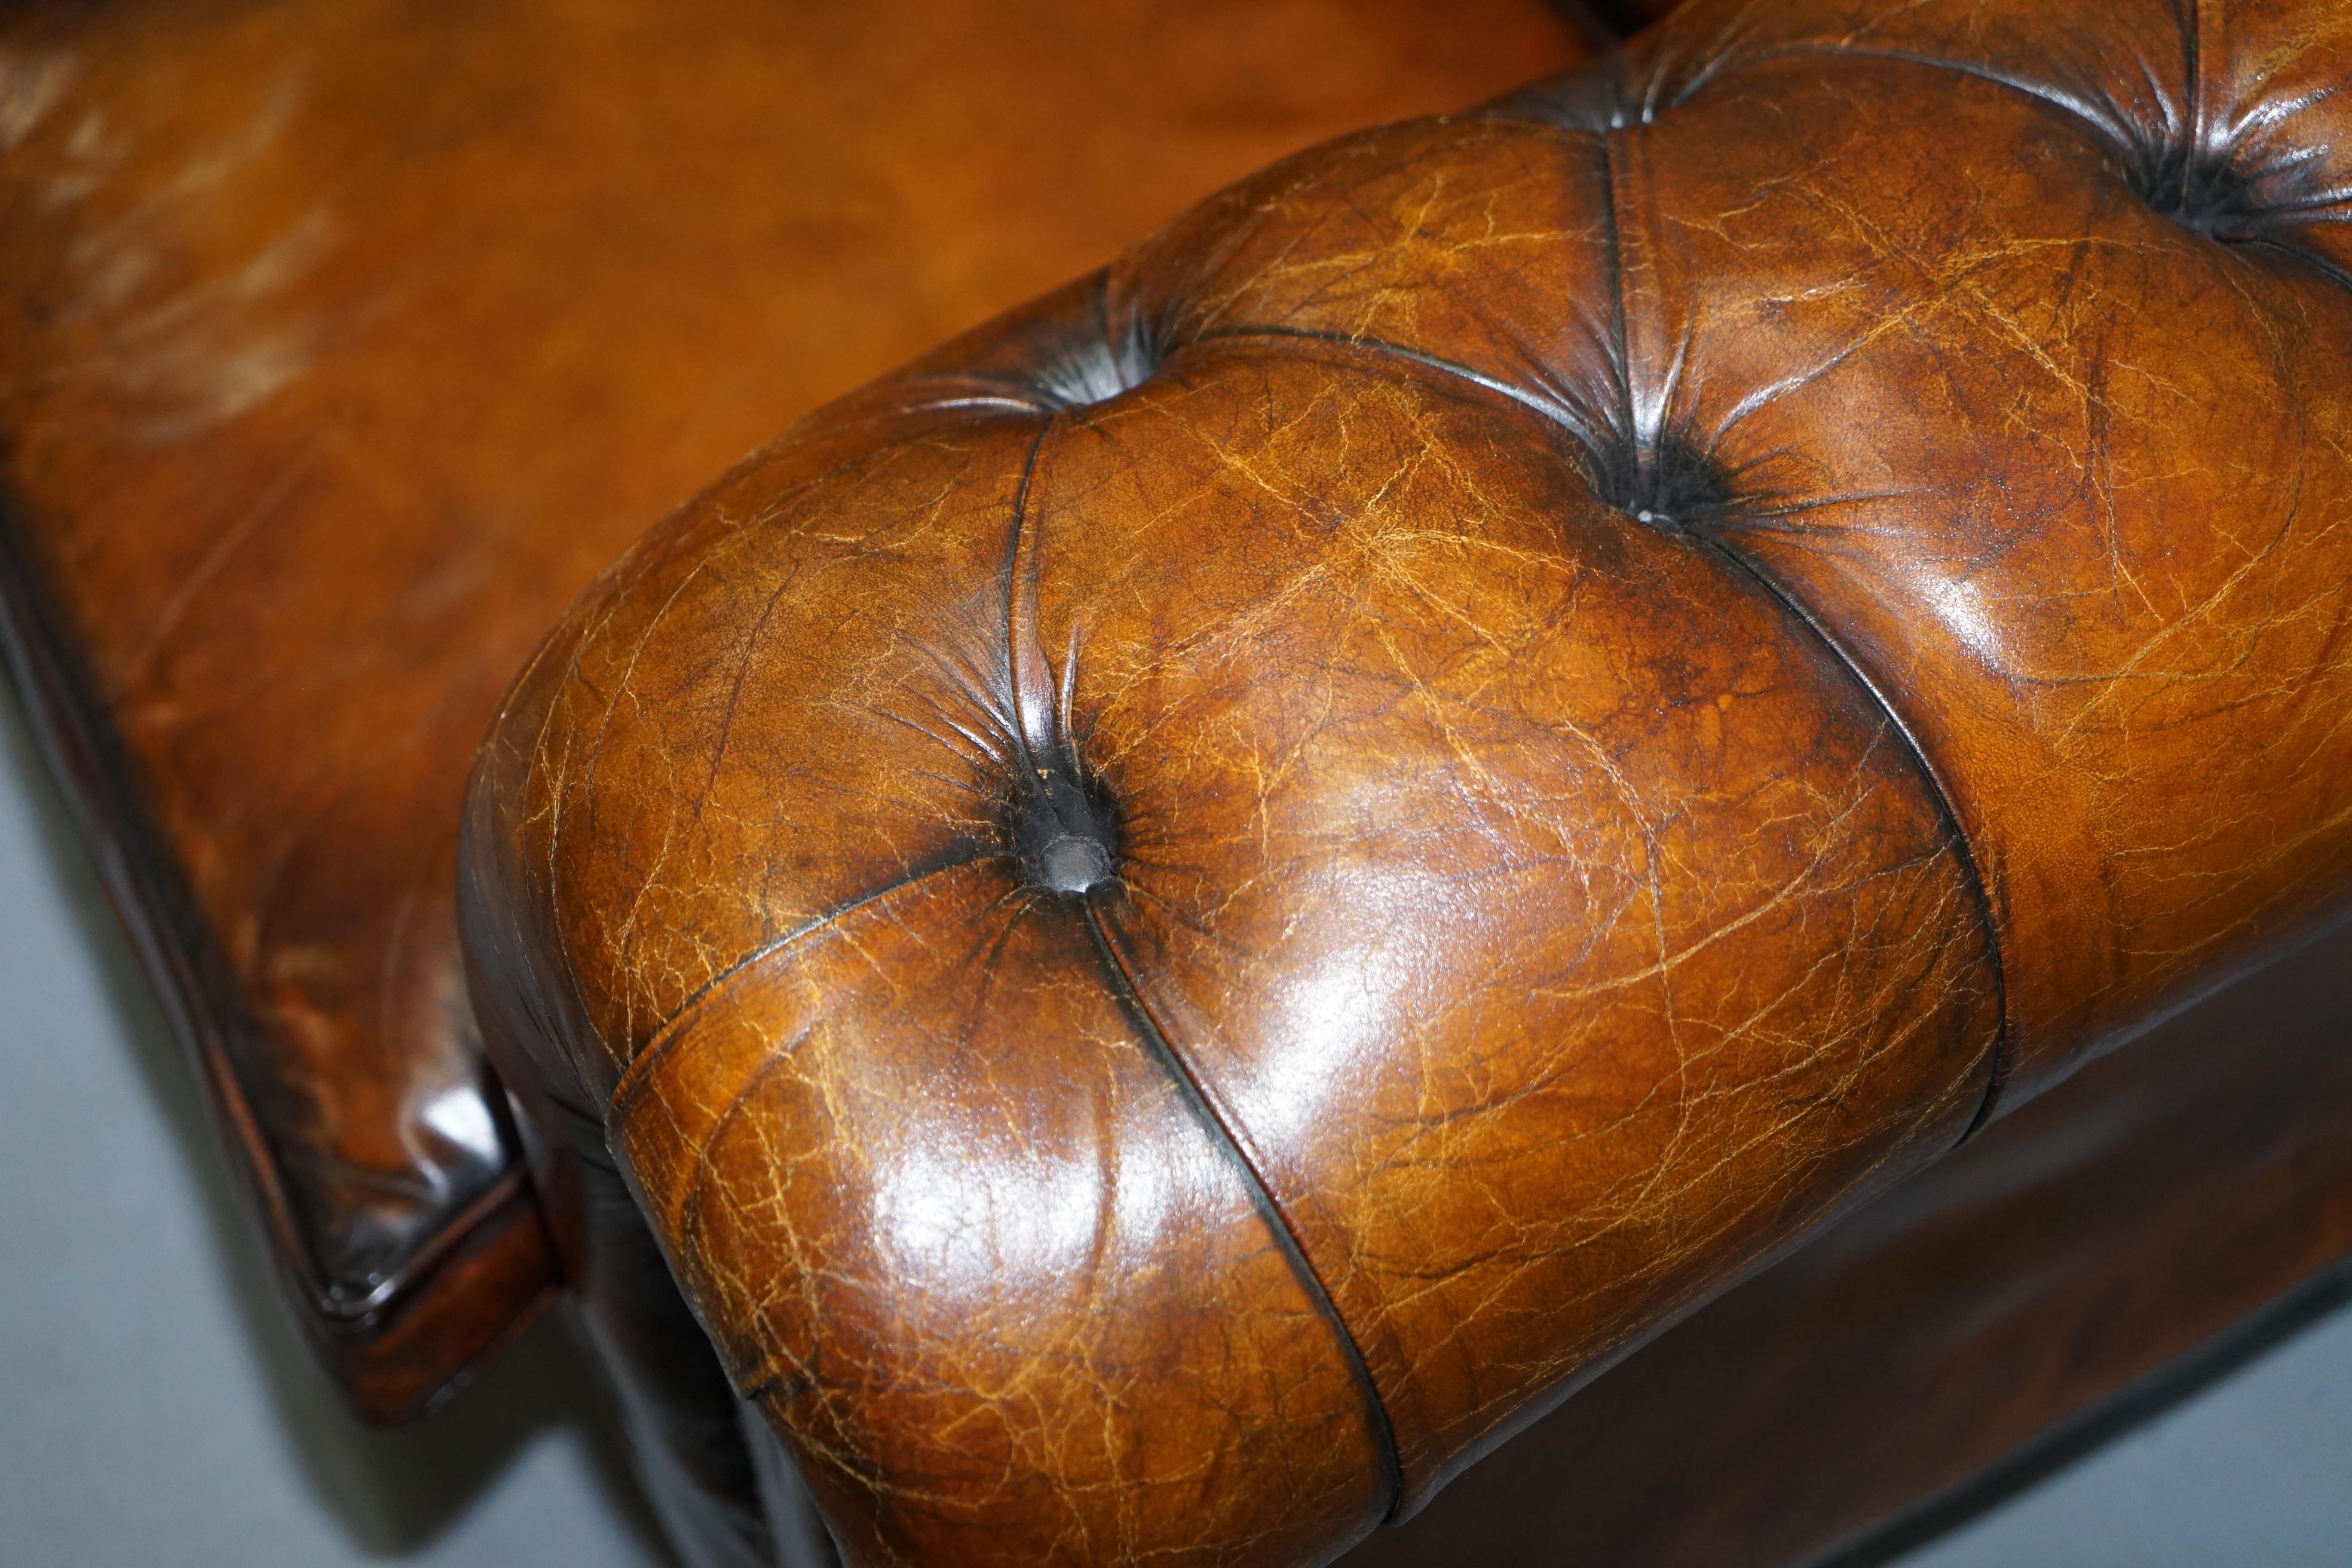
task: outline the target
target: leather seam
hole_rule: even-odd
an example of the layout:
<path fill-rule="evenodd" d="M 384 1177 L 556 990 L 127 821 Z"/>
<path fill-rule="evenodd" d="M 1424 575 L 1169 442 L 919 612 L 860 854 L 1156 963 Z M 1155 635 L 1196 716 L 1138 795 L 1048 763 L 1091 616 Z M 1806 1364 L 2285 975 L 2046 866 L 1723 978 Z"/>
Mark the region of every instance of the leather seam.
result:
<path fill-rule="evenodd" d="M 1853 657 L 1803 604 L 1761 567 L 1712 531 L 1696 536 L 1707 548 L 1761 588 L 1834 659 L 1887 722 L 1933 796 L 1981 921 L 2000 1020 L 1997 1035 L 1988 1051 L 1991 1058 L 1979 1104 L 1954 1147 L 1974 1137 L 1990 1121 L 2015 1068 L 2014 1030 L 2010 1014 L 2006 957 L 1988 885 L 1973 842 L 1962 823 L 1944 779 L 1898 710 Z"/>
<path fill-rule="evenodd" d="M 1257 1210 L 1309 1302 L 1331 1332 L 1354 1383 L 1380 1459 L 1388 1496 L 1381 1522 L 1394 1521 L 1404 1504 L 1406 1491 L 1402 1456 L 1392 1421 L 1362 1349 L 1297 1235 L 1295 1226 L 1226 1120 L 1216 1110 L 1200 1079 L 1142 995 L 1129 967 L 1089 898 L 1083 915 L 1108 984 L 1133 1021 L 1149 1054 L 1154 1058 L 1213 1143 L 1241 1174 Z"/>
<path fill-rule="evenodd" d="M 1750 68 L 1788 59 L 1814 57 L 1913 66 L 1989 84 L 2058 110 L 2112 142 L 2126 143 L 2128 132 L 2123 125 L 2104 121 L 2084 102 L 2054 89 L 2042 87 L 2017 74 L 1916 50 L 1871 47 L 1816 40 L 1795 40 L 1745 55 L 1727 56 L 1683 88 L 1662 110 L 1676 109 L 1713 84 L 1727 68 Z"/>
<path fill-rule="evenodd" d="M 1990 1121 L 2015 1066 L 2014 1025 L 2010 1014 L 2005 957 L 1987 881 L 1974 844 L 1961 826 L 1948 787 L 1902 716 L 1841 645 L 1782 586 L 1712 531 L 1699 535 L 1726 561 L 1759 584 L 1844 668 L 1890 723 L 1927 786 L 1951 839 L 1983 926 L 2000 1019 L 1984 1097 L 1958 1142 L 1964 1142 Z M 1429 369 L 1500 397 L 1546 420 L 1591 452 L 1599 439 L 1563 405 L 1517 389 L 1460 364 L 1377 338 L 1351 336 L 1277 325 L 1220 328 L 1192 340 L 1193 343 L 1237 340 L 1304 341 L 1352 349 Z M 1632 405 L 1622 358 L 1612 369 L 1627 409 Z M 1614 195 L 1610 222 L 1612 274 L 1616 275 Z"/>
<path fill-rule="evenodd" d="M 2014 1037 L 2000 930 L 1979 856 L 1943 778 L 1895 704 L 1805 604 L 1721 536 L 1718 527 L 1698 526 L 1690 536 L 1755 583 L 1839 665 L 1895 733 L 1934 800 L 1979 916 L 1984 949 L 1991 969 L 1999 1022 L 1985 1070 L 1985 1086 L 1975 1111 L 1954 1144 L 1965 1143 L 1990 1121 L 2014 1068 Z M 1642 410 L 1635 397 L 1632 310 L 1626 287 L 1627 203 L 1620 200 L 1619 183 L 1633 177 L 1630 163 L 1612 153 L 1614 137 L 1640 133 L 1633 128 L 1596 132 L 1602 169 L 1609 278 L 1614 297 L 1616 375 L 1626 435 L 1640 451 L 1654 444 L 1658 432 L 1641 429 Z M 1672 375 L 1658 397 L 1660 425 L 1672 390 Z"/>
<path fill-rule="evenodd" d="M 1795 41 L 1717 63 L 1678 92 L 1667 109 L 1687 102 L 1728 67 L 1748 68 L 1801 57 L 1823 57 L 1905 65 L 1979 81 L 2061 112 L 2112 149 L 2128 153 L 2135 142 L 2128 125 L 2103 118 L 2089 102 L 2053 88 L 2040 86 L 2020 75 L 1918 51 L 1813 41 Z M 2204 80 L 2198 37 L 2202 14 L 2197 0 L 2189 0 L 2189 13 L 2183 16 L 2186 133 L 2193 147 L 2202 132 Z M 2352 290 L 2352 273 L 2317 253 L 2271 233 L 2249 237 L 2240 243 L 2263 245 L 2286 254 L 2340 287 Z"/>
<path fill-rule="evenodd" d="M 1245 342 L 1250 340 L 1297 341 L 1351 349 L 1423 367 L 1509 400 L 1561 429 L 1574 439 L 1591 446 L 1597 438 L 1566 405 L 1513 386 L 1463 364 L 1378 337 L 1336 333 L 1314 329 L 1268 323 L 1213 329 L 1190 339 L 1187 347 L 1222 342 Z"/>
<path fill-rule="evenodd" d="M 1022 784 L 1034 784 L 1038 762 L 1028 738 L 1028 721 L 1022 700 L 1021 637 L 1024 552 L 1033 556 L 1028 515 L 1031 488 L 1044 447 L 1061 417 L 1058 412 L 1041 426 L 1027 454 L 1013 499 L 1005 568 L 1005 666 L 1011 735 L 1021 767 L 1028 772 Z M 1036 587 L 1033 563 L 1027 602 L 1034 616 Z"/>
<path fill-rule="evenodd" d="M 700 985 L 674 1009 L 617 1079 L 605 1103 L 604 1121 L 608 1129 L 628 1113 L 625 1101 L 634 1096 L 658 1060 L 677 1045 L 693 1016 L 751 972 L 808 938 L 824 932 L 872 905 L 934 878 L 967 867 L 1006 858 L 1001 852 L 965 854 L 925 865 L 808 920 L 772 939 L 731 963 Z"/>
<path fill-rule="evenodd" d="M 1600 165 L 1602 227 L 1602 253 L 1610 298 L 1610 338 L 1607 347 L 1614 393 L 1623 426 L 1619 437 L 1636 448 L 1635 460 L 1638 465 L 1641 437 L 1633 397 L 1624 270 L 1623 239 L 1618 192 L 1619 163 L 1612 150 L 1613 128 L 1591 132 Z"/>
<path fill-rule="evenodd" d="M 866 906 L 937 875 L 971 864 L 1007 858 L 1001 852 L 966 853 L 923 866 L 798 925 L 729 964 L 687 996 L 657 1027 L 645 1047 L 627 1065 L 606 1098 L 605 1117 L 608 1128 L 627 1110 L 624 1103 L 651 1070 L 653 1063 L 675 1046 L 689 1016 L 739 976 L 807 937 L 831 927 Z M 1034 766 L 1024 735 L 1017 669 L 1012 652 L 1021 552 L 1030 485 L 1045 442 L 1059 414 L 1047 417 L 1028 447 L 1013 499 L 1005 558 L 1009 696 L 1013 742 L 1025 764 Z"/>
<path fill-rule="evenodd" d="M 1145 1001 L 1131 971 L 1098 917 L 1090 897 L 1081 905 L 1087 931 L 1106 984 L 1129 1016 L 1146 1048 L 1211 1140 L 1241 1175 L 1253 1203 L 1309 1303 L 1329 1330 L 1347 1365 L 1380 1458 L 1388 1495 L 1383 1520 L 1396 1517 L 1405 1497 L 1402 1460 L 1391 1420 L 1366 1358 L 1328 1287 L 1308 1258 L 1295 1227 L 1234 1129 L 1217 1110 L 1194 1068 L 1175 1048 L 1172 1038 Z M 1041 543 L 1029 514 L 1032 484 L 1042 450 L 1055 426 L 1050 420 L 1033 444 L 1015 494 L 1006 572 L 1006 658 L 1013 737 L 1021 768 L 1035 771 L 1037 763 L 1022 700 L 1024 640 L 1035 644 Z"/>

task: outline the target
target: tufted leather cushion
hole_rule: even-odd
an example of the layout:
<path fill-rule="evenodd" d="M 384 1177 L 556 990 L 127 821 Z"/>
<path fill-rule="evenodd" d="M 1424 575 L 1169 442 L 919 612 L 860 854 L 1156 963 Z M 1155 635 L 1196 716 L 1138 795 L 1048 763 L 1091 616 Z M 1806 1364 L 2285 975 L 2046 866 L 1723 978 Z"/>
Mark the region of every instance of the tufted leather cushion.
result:
<path fill-rule="evenodd" d="M 1175 8 L 1139 0 L 798 0 L 751 8 L 717 0 L 503 0 L 457 5 L 201 3 L 0 8 L 0 631 L 155 975 L 195 1054 L 301 1322 L 362 1411 L 394 1418 L 437 1399 L 552 1283 L 547 1246 L 464 1005 L 450 891 L 464 773 L 499 692 L 566 602 L 650 520 L 782 424 L 928 344 L 1048 286 L 1264 160 L 1342 130 L 1490 92 L 1586 51 L 1539 0 L 1478 0 L 1438 14 L 1423 0 L 1223 0 Z"/>
<path fill-rule="evenodd" d="M 1958 1152 L 1677 1324 L 1454 1482 L 1403 1527 L 1378 1531 L 1342 1559 L 1346 1568 L 1822 1568 L 1883 1564 L 2149 1415 L 2352 1294 L 2352 926 L 2343 926 L 2235 983 L 1996 1122 Z M 2036 1562 L 2070 1555 L 2053 1544 L 2020 1556 Z"/>
<path fill-rule="evenodd" d="M 733 1381 L 788 1437 L 850 1557 L 862 1562 L 1317 1561 L 1402 1513 L 1647 1333 L 2192 992 L 2342 907 L 2352 886 L 2352 660 L 2342 649 L 2352 551 L 2352 157 L 2341 85 L 2352 6 L 1815 1 L 1688 6 L 1608 64 L 1468 114 L 1369 132 L 1295 158 L 1213 200 L 1109 268 L 806 420 L 643 540 L 572 611 L 514 690 L 476 778 L 467 889 L 480 997 L 555 1096 L 604 1129 Z"/>

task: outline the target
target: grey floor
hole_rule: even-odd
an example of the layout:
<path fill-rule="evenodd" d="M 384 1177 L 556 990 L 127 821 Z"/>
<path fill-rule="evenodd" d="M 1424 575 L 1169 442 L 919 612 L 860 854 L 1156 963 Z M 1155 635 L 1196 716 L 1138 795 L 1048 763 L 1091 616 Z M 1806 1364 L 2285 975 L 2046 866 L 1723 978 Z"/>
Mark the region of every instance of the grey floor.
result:
<path fill-rule="evenodd" d="M 368 1432 L 347 1419 L 279 1317 L 187 1074 L 132 964 L 9 699 L 0 695 L 0 1563 L 12 1568 L 331 1568 L 361 1563 L 645 1568 L 663 1563 L 596 1425 L 580 1368 L 560 1334 L 544 1326 L 483 1384 L 431 1423 L 395 1434 Z M 2352 1313 L 2336 1313 L 2167 1415 L 1906 1560 L 1905 1568 L 2352 1568 Z"/>

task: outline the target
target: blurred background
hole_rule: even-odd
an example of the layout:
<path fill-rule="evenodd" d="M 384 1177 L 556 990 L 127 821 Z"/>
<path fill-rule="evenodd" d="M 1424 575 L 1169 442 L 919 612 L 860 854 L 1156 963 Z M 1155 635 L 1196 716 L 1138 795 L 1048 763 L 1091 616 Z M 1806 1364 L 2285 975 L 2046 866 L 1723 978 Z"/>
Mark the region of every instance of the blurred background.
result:
<path fill-rule="evenodd" d="M 584 1372 L 556 1321 L 545 1321 L 481 1383 L 423 1425 L 385 1433 L 352 1422 L 286 1322 L 188 1071 L 114 921 L 10 695 L 0 711 L 0 1080 L 7 1084 L 7 1132 L 0 1138 L 0 1562 L 15 1568 L 341 1568 L 347 1564 L 657 1568 L 667 1561 L 635 1499 Z M 2219 1564 L 2335 1568 L 2352 1563 L 2352 1313 L 2337 1310 L 2185 1401 L 1994 1510 L 1902 1556 L 1903 1568 L 2200 1568 Z"/>

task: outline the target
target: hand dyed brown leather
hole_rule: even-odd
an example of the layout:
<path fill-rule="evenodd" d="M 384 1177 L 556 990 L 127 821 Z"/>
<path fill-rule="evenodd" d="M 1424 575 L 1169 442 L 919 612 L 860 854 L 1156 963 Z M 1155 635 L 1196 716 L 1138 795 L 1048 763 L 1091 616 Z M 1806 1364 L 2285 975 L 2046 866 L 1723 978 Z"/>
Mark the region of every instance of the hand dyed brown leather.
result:
<path fill-rule="evenodd" d="M 1468 114 L 1370 132 L 1277 164 L 1085 280 L 806 420 L 641 541 L 571 612 L 513 691 L 476 779 L 466 897 L 479 1005 L 551 1105 L 598 1121 L 733 1383 L 781 1430 L 853 1562 L 1318 1562 L 1400 1514 L 1648 1332 L 2200 987 L 2342 907 L 2352 882 L 2352 664 L 2342 645 L 2352 553 L 2352 141 L 2340 98 L 2352 7 L 1850 2 L 1688 7 L 1611 64 Z"/>
<path fill-rule="evenodd" d="M 2352 925 L 2253 973 L 2000 1121 L 1968 1145 L 1655 1339 L 1462 1478 L 1403 1528 L 1379 1531 L 1343 1559 L 1344 1568 L 1874 1568 L 2153 1412 L 2324 1307 L 2352 1299 Z M 2019 1562 L 2066 1561 L 2066 1547 L 2016 1548 Z"/>
<path fill-rule="evenodd" d="M 499 691 L 567 602 L 647 522 L 787 421 L 926 346 L 1053 284 L 1269 158 L 1340 131 L 1495 92 L 1584 50 L 1538 0 L 1144 4 L 884 0 L 758 6 L 530 0 L 435 5 L 207 4 L 6 8 L 0 19 L 0 430 L 11 659 L 154 974 L 195 1052 L 302 1324 L 365 1413 L 394 1418 L 436 1399 L 551 1286 L 547 1243 L 505 1138 L 461 993 L 449 889 L 465 770 Z"/>

